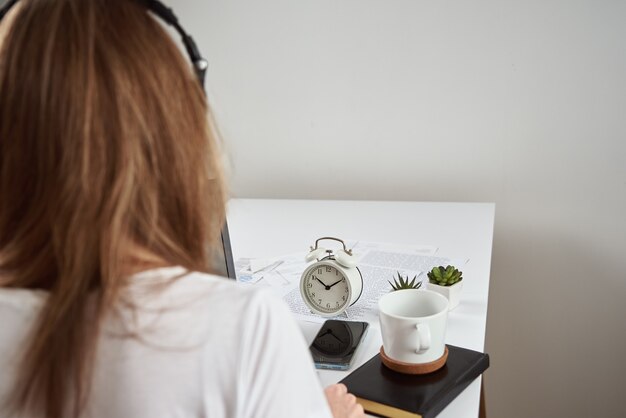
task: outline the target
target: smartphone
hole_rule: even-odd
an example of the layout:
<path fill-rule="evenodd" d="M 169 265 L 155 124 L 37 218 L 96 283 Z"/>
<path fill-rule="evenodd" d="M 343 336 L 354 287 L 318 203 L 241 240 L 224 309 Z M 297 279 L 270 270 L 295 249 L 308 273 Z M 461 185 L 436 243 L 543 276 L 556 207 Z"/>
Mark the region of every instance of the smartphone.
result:
<path fill-rule="evenodd" d="M 310 349 L 317 369 L 349 370 L 357 349 L 366 335 L 369 324 L 365 322 L 334 320 L 327 320 L 323 325 L 313 341 L 310 347 Z"/>

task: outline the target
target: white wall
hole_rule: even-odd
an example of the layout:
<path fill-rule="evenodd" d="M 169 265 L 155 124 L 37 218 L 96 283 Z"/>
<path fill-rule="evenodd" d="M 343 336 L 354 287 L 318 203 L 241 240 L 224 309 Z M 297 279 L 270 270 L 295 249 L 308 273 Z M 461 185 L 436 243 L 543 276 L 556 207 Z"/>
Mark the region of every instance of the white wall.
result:
<path fill-rule="evenodd" d="M 461 201 L 494 201 L 497 205 L 487 342 L 493 365 L 486 376 L 488 412 L 491 417 L 626 417 L 626 278 L 624 259 L 626 236 L 626 1 L 504 1 L 344 0 L 170 1 L 197 40 L 210 62 L 208 81 L 211 98 L 231 157 L 233 194 L 244 197 L 271 197 Z"/>

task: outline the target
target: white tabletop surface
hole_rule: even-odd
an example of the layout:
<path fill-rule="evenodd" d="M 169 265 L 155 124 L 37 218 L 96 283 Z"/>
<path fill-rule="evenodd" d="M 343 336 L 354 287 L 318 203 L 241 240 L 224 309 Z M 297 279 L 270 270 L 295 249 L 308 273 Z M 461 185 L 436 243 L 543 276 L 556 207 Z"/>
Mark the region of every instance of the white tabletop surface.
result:
<path fill-rule="evenodd" d="M 433 245 L 439 248 L 437 255 L 455 258 L 469 258 L 469 263 L 463 267 L 464 285 L 460 305 L 449 314 L 446 343 L 480 351 L 484 350 L 495 204 L 489 203 L 456 203 L 292 200 L 232 199 L 228 207 L 228 221 L 234 258 L 268 258 L 307 250 L 320 236 L 334 236 L 346 239 L 412 245 Z M 480 378 L 475 381 L 439 414 L 439 418 L 478 417 Z M 377 353 L 381 345 L 379 325 L 373 322 L 364 343 L 357 353 L 352 371 Z M 320 379 L 324 385 L 338 382 L 350 372 L 320 371 Z M 313 339 L 321 324 L 308 322 L 299 322 L 309 344 Z"/>

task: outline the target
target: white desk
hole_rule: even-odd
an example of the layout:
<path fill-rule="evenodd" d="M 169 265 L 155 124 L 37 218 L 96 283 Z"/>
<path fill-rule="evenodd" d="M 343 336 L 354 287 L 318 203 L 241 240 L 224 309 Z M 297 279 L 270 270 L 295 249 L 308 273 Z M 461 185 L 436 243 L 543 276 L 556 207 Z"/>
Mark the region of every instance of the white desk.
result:
<path fill-rule="evenodd" d="M 408 202 L 284 200 L 232 199 L 228 208 L 228 220 L 234 258 L 247 257 L 263 258 L 304 251 L 320 236 L 334 236 L 347 239 L 415 245 L 437 245 L 440 255 L 470 258 L 469 263 L 463 268 L 464 286 L 460 304 L 456 309 L 450 312 L 446 339 L 447 343 L 484 352 L 484 346 L 495 205 L 490 203 L 430 203 Z M 440 413 L 439 418 L 477 417 L 479 408 L 480 378 L 474 382 Z M 373 323 L 363 346 L 359 350 L 352 371 L 377 353 L 382 343 L 378 323 Z M 321 371 L 320 376 L 324 385 L 336 383 L 350 372 Z M 308 342 L 312 341 L 320 325 L 302 321 L 301 327 Z"/>

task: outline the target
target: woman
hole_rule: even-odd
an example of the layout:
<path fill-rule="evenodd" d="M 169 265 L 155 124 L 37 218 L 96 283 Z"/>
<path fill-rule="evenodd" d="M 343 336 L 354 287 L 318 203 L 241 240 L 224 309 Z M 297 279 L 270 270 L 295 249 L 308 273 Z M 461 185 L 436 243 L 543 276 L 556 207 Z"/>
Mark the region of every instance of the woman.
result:
<path fill-rule="evenodd" d="M 340 384 L 321 391 L 305 343 L 284 304 L 268 295 L 211 275 L 207 249 L 215 243 L 224 220 L 225 192 L 204 96 L 188 65 L 166 33 L 138 2 L 131 0 L 21 0 L 2 23 L 3 39 L 0 64 L 0 417 L 249 417 L 362 416 L 362 409 Z"/>

